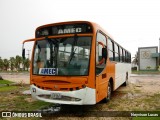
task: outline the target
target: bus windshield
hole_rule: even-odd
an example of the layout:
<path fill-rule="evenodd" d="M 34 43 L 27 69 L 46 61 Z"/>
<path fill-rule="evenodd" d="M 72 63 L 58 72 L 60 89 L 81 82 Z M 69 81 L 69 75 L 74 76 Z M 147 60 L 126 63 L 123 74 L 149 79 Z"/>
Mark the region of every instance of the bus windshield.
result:
<path fill-rule="evenodd" d="M 76 36 L 72 37 L 55 38 L 40 40 L 36 41 L 34 50 L 33 67 L 33 74 L 36 75 L 88 75 L 89 71 L 90 50 L 91 46 L 91 41 L 92 37 L 84 36 Z"/>

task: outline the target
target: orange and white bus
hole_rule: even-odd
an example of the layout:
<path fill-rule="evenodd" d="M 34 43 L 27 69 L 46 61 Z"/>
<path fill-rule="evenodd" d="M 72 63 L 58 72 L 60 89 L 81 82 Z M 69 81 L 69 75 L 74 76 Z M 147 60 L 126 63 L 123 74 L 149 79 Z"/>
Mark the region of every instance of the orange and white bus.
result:
<path fill-rule="evenodd" d="M 126 85 L 131 71 L 131 54 L 125 49 L 112 39 L 113 38 L 98 25 L 94 23 L 86 21 L 74 21 L 70 22 L 64 22 L 45 25 L 38 27 L 35 32 L 35 38 L 33 39 L 25 40 L 23 43 L 32 41 L 34 42 L 30 70 L 30 87 L 31 93 L 33 98 L 51 103 L 66 104 L 84 105 L 85 104 L 95 104 L 103 99 L 107 101 L 111 99 L 111 93 L 123 84 Z M 22 54 L 25 58 L 25 51 L 24 46 Z"/>

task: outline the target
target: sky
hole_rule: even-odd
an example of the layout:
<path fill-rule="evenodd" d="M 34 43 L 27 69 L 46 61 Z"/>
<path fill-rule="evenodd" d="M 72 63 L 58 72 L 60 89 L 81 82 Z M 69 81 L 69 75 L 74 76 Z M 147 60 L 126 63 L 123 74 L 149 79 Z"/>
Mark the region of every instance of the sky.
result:
<path fill-rule="evenodd" d="M 14 57 L 17 55 L 21 55 L 22 47 L 22 42 L 27 39 L 34 38 L 35 30 L 38 26 L 53 23 L 67 21 L 82 20 L 91 21 L 97 23 L 109 33 L 114 39 L 117 42 L 126 49 L 130 51 L 133 58 L 137 50 L 138 52 L 138 47 L 142 47 L 159 46 L 160 30 L 160 0 L 0 0 L 0 57 L 4 59 L 5 58 L 9 59 L 10 57 Z M 29 51 L 33 48 L 28 48 Z"/>

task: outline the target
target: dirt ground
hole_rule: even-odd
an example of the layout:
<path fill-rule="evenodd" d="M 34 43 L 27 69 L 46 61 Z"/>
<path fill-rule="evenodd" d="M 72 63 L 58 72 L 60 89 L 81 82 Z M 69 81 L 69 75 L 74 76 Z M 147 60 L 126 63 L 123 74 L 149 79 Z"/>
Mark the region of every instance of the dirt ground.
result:
<path fill-rule="evenodd" d="M 130 83 L 134 84 L 138 89 L 138 86 L 140 90 L 145 93 L 152 94 L 156 93 L 160 93 L 160 75 L 134 75 L 132 74 L 130 78 Z"/>
<path fill-rule="evenodd" d="M 131 74 L 131 76 L 129 79 L 129 85 L 125 87 L 123 86 L 122 86 L 112 93 L 112 97 L 110 102 L 101 104 L 102 102 L 99 103 L 93 106 L 83 106 L 83 109 L 99 111 L 160 111 L 160 75 L 139 75 Z M 14 73 L 10 74 L 6 73 L 0 73 L 0 74 L 4 79 L 16 82 L 18 83 L 21 82 L 28 84 L 29 84 L 29 73 Z M 68 111 L 68 106 L 65 106 L 67 109 Z M 69 108 L 73 109 L 73 107 L 69 107 Z"/>
<path fill-rule="evenodd" d="M 18 83 L 22 83 L 20 82 L 27 84 L 29 84 L 29 73 L 24 73 L 26 72 L 22 73 L 17 73 L 19 72 L 15 73 L 0 73 L 0 75 L 1 75 L 3 79 L 11 81 Z"/>

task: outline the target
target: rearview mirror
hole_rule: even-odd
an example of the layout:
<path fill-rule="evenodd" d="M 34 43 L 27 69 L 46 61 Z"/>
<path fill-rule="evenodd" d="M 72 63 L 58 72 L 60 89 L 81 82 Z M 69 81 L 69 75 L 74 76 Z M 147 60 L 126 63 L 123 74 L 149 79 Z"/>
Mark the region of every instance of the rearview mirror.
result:
<path fill-rule="evenodd" d="M 108 59 L 107 58 L 107 48 L 102 48 L 102 58 Z"/>
<path fill-rule="evenodd" d="M 23 47 L 22 54 L 22 58 L 25 59 L 25 49 Z"/>

